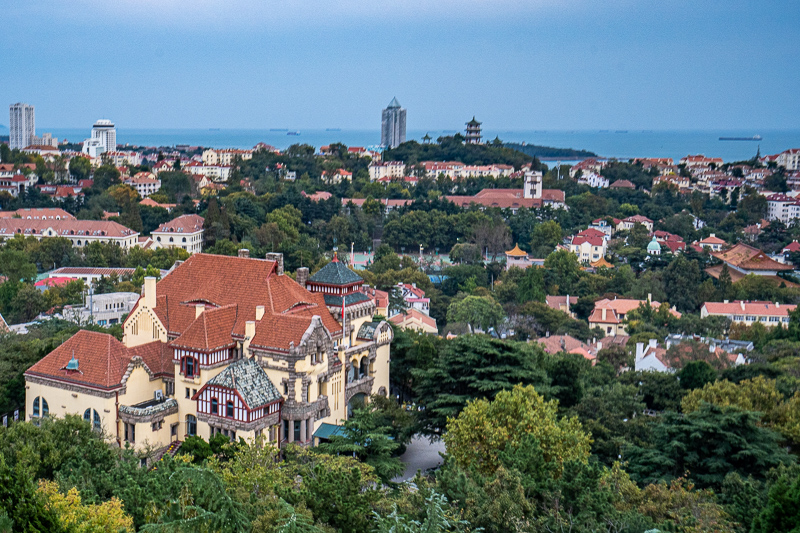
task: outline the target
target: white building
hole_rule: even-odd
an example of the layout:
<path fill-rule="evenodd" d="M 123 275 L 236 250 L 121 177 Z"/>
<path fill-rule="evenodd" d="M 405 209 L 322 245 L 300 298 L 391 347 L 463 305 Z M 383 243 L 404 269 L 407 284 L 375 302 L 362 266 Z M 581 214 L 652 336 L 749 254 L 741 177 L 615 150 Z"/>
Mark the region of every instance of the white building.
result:
<path fill-rule="evenodd" d="M 100 161 L 100 157 L 105 151 L 105 146 L 100 139 L 86 139 L 83 143 L 82 152 L 90 157 L 94 161 Z"/>
<path fill-rule="evenodd" d="M 139 172 L 132 177 L 124 179 L 123 183 L 132 187 L 136 190 L 140 197 L 146 198 L 158 191 L 161 186 L 161 180 L 155 177 L 152 173 L 146 172 Z"/>
<path fill-rule="evenodd" d="M 570 244 L 570 251 L 577 255 L 579 262 L 595 262 L 605 257 L 607 249 L 607 236 L 602 232 L 593 228 L 589 228 L 572 237 Z"/>
<path fill-rule="evenodd" d="M 10 104 L 10 119 L 9 123 L 10 131 L 9 146 L 12 150 L 17 149 L 21 150 L 26 147 L 32 144 L 36 134 L 35 129 L 35 115 L 34 106 L 23 103 Z"/>
<path fill-rule="evenodd" d="M 778 165 L 784 167 L 788 170 L 793 171 L 800 170 L 800 149 L 797 148 L 793 149 L 787 150 L 777 155 L 776 161 Z"/>
<path fill-rule="evenodd" d="M 32 145 L 58 147 L 58 138 L 53 137 L 51 133 L 43 133 L 42 137 L 34 136 L 32 140 Z"/>
<path fill-rule="evenodd" d="M 388 161 L 386 162 L 374 162 L 370 164 L 368 168 L 370 179 L 370 181 L 377 181 L 384 178 L 392 179 L 405 177 L 405 163 L 401 161 Z"/>
<path fill-rule="evenodd" d="M 202 251 L 204 228 L 203 230 L 204 219 L 198 215 L 194 214 L 187 214 L 179 217 L 158 227 L 152 234 L 153 242 L 152 248 L 155 250 L 161 248 L 181 248 L 191 253 L 198 253 Z"/>
<path fill-rule="evenodd" d="M 609 182 L 608 178 L 604 177 L 600 174 L 590 171 L 589 171 L 581 174 L 581 176 L 577 179 L 578 183 L 587 185 L 594 188 L 609 188 Z"/>
<path fill-rule="evenodd" d="M 794 220 L 800 217 L 800 201 L 796 198 L 779 193 L 767 196 L 768 207 L 767 220 L 779 220 L 787 225 L 791 224 Z"/>
<path fill-rule="evenodd" d="M 123 317 L 130 312 L 140 297 L 139 293 L 123 292 L 85 295 L 84 306 L 65 306 L 60 314 L 62 318 L 80 325 L 90 323 L 106 326 L 120 323 Z"/>
<path fill-rule="evenodd" d="M 123 166 L 130 166 L 128 165 L 138 166 L 142 164 L 142 157 L 140 153 L 133 151 L 121 151 L 111 150 L 105 152 L 103 155 L 109 162 L 118 167 Z"/>
<path fill-rule="evenodd" d="M 237 157 L 246 160 L 252 159 L 253 150 L 227 149 L 208 149 L 203 152 L 202 156 L 202 160 L 205 165 L 216 165 L 231 166 Z"/>
<path fill-rule="evenodd" d="M 721 302 L 705 302 L 701 308 L 701 319 L 710 316 L 723 316 L 738 324 L 752 325 L 759 321 L 764 327 L 771 327 L 782 323 L 786 328 L 790 320 L 789 313 L 796 309 L 797 305 L 785 305 L 778 302 L 752 301 L 735 301 L 731 302 L 727 301 Z"/>
<path fill-rule="evenodd" d="M 104 147 L 104 152 L 116 151 L 116 130 L 114 125 L 111 121 L 104 119 L 100 119 L 92 126 L 92 139 L 99 139 Z"/>

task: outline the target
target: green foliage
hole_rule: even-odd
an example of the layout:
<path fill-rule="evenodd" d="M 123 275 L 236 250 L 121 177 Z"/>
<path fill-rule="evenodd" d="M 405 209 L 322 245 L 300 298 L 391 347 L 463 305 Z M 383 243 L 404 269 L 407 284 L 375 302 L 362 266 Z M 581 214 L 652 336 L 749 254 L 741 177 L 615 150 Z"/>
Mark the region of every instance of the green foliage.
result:
<path fill-rule="evenodd" d="M 678 373 L 681 387 L 688 390 L 701 388 L 708 383 L 715 381 L 717 377 L 717 372 L 707 361 L 691 361 L 684 366 Z"/>

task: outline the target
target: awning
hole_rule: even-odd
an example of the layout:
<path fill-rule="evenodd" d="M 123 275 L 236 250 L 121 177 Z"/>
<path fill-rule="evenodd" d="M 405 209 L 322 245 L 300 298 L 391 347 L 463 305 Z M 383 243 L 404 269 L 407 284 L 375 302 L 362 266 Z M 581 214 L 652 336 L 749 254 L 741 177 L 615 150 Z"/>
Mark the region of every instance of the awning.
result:
<path fill-rule="evenodd" d="M 321 423 L 313 435 L 314 438 L 324 439 L 329 440 L 332 436 L 339 435 L 343 435 L 342 427 L 337 425 L 325 423 Z"/>

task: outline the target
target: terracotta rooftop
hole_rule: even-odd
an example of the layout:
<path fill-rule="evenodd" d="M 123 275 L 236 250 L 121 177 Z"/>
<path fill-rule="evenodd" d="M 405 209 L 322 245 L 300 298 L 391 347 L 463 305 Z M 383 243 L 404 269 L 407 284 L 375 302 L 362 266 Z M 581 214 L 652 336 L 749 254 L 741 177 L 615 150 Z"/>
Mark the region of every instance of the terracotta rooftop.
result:
<path fill-rule="evenodd" d="M 168 222 L 161 225 L 151 233 L 191 233 L 203 230 L 204 218 L 195 214 L 187 214 L 178 217 Z"/>
<path fill-rule="evenodd" d="M 62 209 L 58 208 L 24 208 L 14 211 L 0 211 L 0 218 L 9 218 L 18 217 L 22 219 L 49 219 L 60 219 L 75 220 L 76 217 Z"/>
<path fill-rule="evenodd" d="M 217 308 L 205 309 L 179 337 L 169 343 L 170 347 L 209 352 L 215 351 L 235 345 L 232 335 L 233 327 L 236 322 L 238 307 L 235 303 Z"/>
<path fill-rule="evenodd" d="M 708 313 L 714 315 L 748 315 L 785 317 L 798 306 L 794 305 L 785 305 L 777 303 L 762 301 L 736 301 L 732 302 L 705 302 L 703 305 Z"/>
<path fill-rule="evenodd" d="M 793 270 L 792 266 L 782 264 L 772 259 L 762 251 L 753 247 L 743 244 L 738 244 L 727 250 L 711 254 L 717 258 L 734 267 L 745 270 L 760 271 L 786 271 Z"/>
<path fill-rule="evenodd" d="M 45 220 L 5 218 L 0 220 L 0 235 L 10 236 L 16 233 L 27 235 L 41 235 L 44 230 L 53 229 L 57 236 L 90 236 L 125 237 L 136 235 L 136 232 L 116 222 L 110 221 L 78 220 L 73 219 L 67 220 Z"/>

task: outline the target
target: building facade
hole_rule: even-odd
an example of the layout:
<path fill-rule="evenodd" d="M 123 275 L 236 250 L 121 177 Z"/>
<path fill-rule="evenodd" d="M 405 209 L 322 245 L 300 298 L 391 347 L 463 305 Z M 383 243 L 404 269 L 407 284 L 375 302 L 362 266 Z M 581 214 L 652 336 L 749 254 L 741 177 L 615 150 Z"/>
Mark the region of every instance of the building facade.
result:
<path fill-rule="evenodd" d="M 406 109 L 402 108 L 396 98 L 393 98 L 388 107 L 382 111 L 381 132 L 381 145 L 388 148 L 395 148 L 406 141 Z"/>
<path fill-rule="evenodd" d="M 97 140 L 103 148 L 102 153 L 116 151 L 116 132 L 115 125 L 109 120 L 101 119 L 96 121 L 92 128 L 91 139 Z"/>
<path fill-rule="evenodd" d="M 136 450 L 161 449 L 195 434 L 206 439 L 220 432 L 232 439 L 252 440 L 260 436 L 275 445 L 291 442 L 311 446 L 315 432 L 323 424 L 339 424 L 348 417 L 354 404 L 373 393 L 389 394 L 389 347 L 394 335 L 388 323 L 371 321 L 374 304 L 363 293 L 353 294 L 364 281 L 336 260 L 309 278 L 307 269 L 299 269 L 295 280 L 284 274 L 282 254 L 271 254 L 265 259 L 195 254 L 160 280 L 146 278 L 141 296 L 123 324 L 123 343 L 108 335 L 82 330 L 25 372 L 27 418 L 78 413 L 117 444 L 130 443 Z"/>
<path fill-rule="evenodd" d="M 23 103 L 10 104 L 10 116 L 9 125 L 10 131 L 9 146 L 12 150 L 15 149 L 21 150 L 29 145 L 33 144 L 33 140 L 36 135 L 35 124 L 35 113 L 34 106 Z"/>
<path fill-rule="evenodd" d="M 5 218 L 0 220 L 0 241 L 11 238 L 16 234 L 35 237 L 39 240 L 52 237 L 63 237 L 69 239 L 73 246 L 82 247 L 94 242 L 111 243 L 126 249 L 132 248 L 137 245 L 139 233 L 112 221 L 74 220 L 67 219 L 54 220 Z"/>
<path fill-rule="evenodd" d="M 155 251 L 160 248 L 181 248 L 191 253 L 198 253 L 202 251 L 204 231 L 203 225 L 205 220 L 197 214 L 187 214 L 176 218 L 160 226 L 155 230 L 151 234 L 153 241 L 152 247 Z"/>

